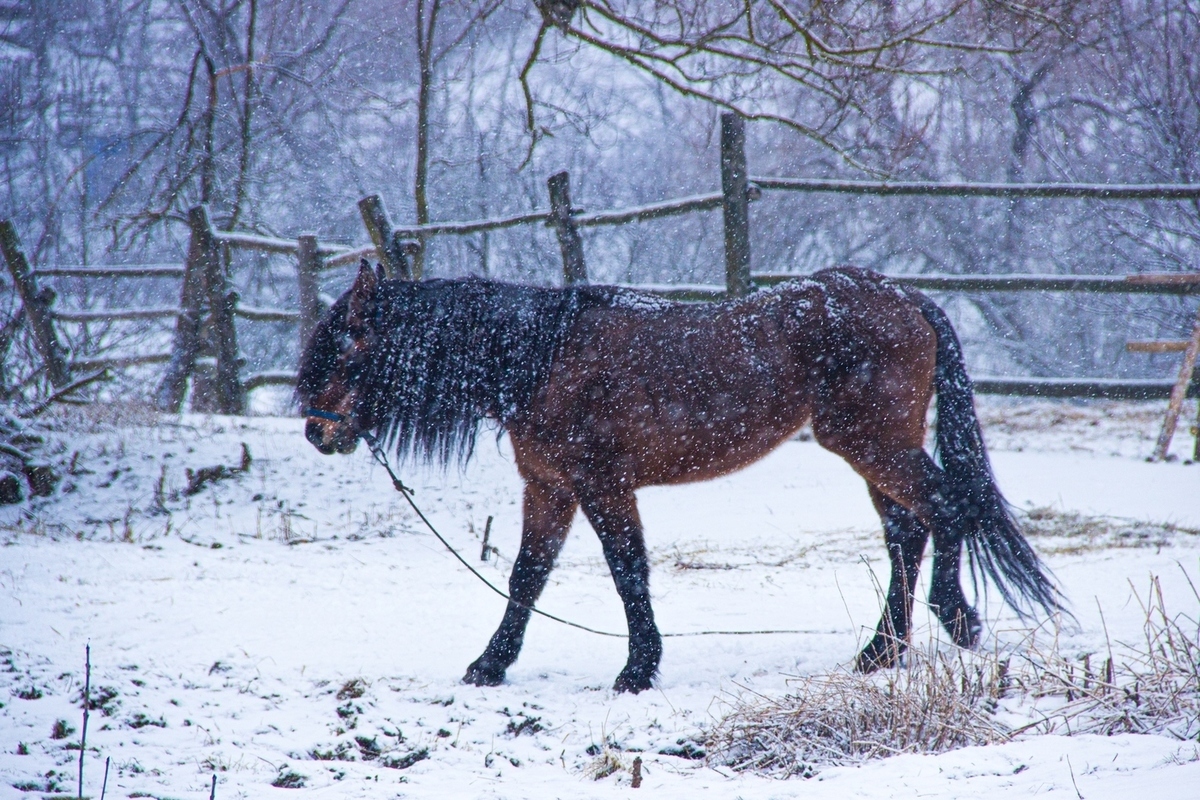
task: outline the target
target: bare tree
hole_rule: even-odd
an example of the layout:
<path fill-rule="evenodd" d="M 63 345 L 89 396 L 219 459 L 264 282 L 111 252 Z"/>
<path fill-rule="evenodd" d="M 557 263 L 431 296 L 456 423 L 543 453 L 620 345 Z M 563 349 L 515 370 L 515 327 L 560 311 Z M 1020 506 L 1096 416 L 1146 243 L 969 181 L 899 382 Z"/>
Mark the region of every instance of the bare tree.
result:
<path fill-rule="evenodd" d="M 527 110 L 527 127 L 535 142 L 539 136 L 535 96 L 529 77 L 547 38 L 553 31 L 608 54 L 687 97 L 696 98 L 751 119 L 776 122 L 837 152 L 855 167 L 880 171 L 864 148 L 873 122 L 889 120 L 890 98 L 887 89 L 891 77 L 942 75 L 956 68 L 955 58 L 961 54 L 1014 53 L 1033 46 L 1043 33 L 1057 24 L 1055 3 L 1040 12 L 1015 4 L 988 4 L 984 10 L 969 0 L 934 0 L 900 5 L 890 2 L 855 4 L 753 0 L 737 3 L 684 0 L 534 0 L 542 18 L 521 75 Z"/>

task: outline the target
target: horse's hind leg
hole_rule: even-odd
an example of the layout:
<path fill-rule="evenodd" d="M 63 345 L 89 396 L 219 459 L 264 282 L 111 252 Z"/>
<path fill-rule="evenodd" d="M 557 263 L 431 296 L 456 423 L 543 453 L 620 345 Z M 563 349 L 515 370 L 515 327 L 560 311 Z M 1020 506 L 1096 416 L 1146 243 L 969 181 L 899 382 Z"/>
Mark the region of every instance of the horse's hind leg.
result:
<path fill-rule="evenodd" d="M 469 666 L 463 680 L 474 685 L 499 685 L 503 680 L 507 669 L 516 659 L 522 646 L 524 633 L 531 615 L 531 609 L 542 592 L 569 530 L 577 503 L 570 493 L 535 482 L 527 482 L 524 495 L 522 542 L 509 579 L 510 600 L 502 621 L 482 655 Z"/>
<path fill-rule="evenodd" d="M 658 668 L 662 652 L 661 636 L 655 624 L 649 593 L 649 566 L 635 497 L 630 490 L 607 494 L 580 493 L 581 507 L 598 535 L 618 592 L 624 605 L 629 633 L 629 653 L 627 663 L 614 683 L 615 691 L 636 693 L 649 688 Z"/>
<path fill-rule="evenodd" d="M 946 481 L 945 474 L 924 450 L 915 449 L 900 453 L 889 454 L 863 469 L 861 465 L 854 466 L 881 491 L 904 507 L 931 532 L 934 547 L 931 585 L 929 601 L 943 626 L 958 646 L 970 649 L 977 643 L 982 628 L 978 614 L 968 603 L 962 589 L 960 564 L 963 539 L 965 532 L 958 498 Z"/>
<path fill-rule="evenodd" d="M 885 608 L 873 639 L 857 657 L 856 666 L 859 671 L 869 672 L 879 668 L 895 666 L 906 647 L 911 621 L 914 590 L 929 532 L 919 519 L 901 505 L 871 485 L 870 495 L 883 523 L 886 544 L 891 564 L 891 573 Z"/>
<path fill-rule="evenodd" d="M 933 574 L 929 600 L 940 621 L 958 646 L 969 648 L 977 642 L 981 629 L 978 613 L 967 602 L 960 583 L 960 558 L 965 530 L 955 494 L 947 484 L 944 472 L 921 447 L 899 445 L 863 436 L 841 437 L 824 428 L 819 418 L 814 418 L 814 434 L 822 445 L 843 457 L 869 484 L 903 508 L 931 533 L 934 542 Z M 871 662 L 869 647 L 859 657 L 859 667 L 866 669 L 887 664 Z"/>
<path fill-rule="evenodd" d="M 963 538 L 956 515 L 948 507 L 949 503 L 942 500 L 943 514 L 948 519 L 946 523 L 938 525 L 934 532 L 934 550 L 929 601 L 943 626 L 957 645 L 964 648 L 974 647 L 980 637 L 982 625 L 978 612 L 967 601 L 961 586 L 961 554 Z M 944 497 L 950 493 L 943 491 L 939 496 Z"/>

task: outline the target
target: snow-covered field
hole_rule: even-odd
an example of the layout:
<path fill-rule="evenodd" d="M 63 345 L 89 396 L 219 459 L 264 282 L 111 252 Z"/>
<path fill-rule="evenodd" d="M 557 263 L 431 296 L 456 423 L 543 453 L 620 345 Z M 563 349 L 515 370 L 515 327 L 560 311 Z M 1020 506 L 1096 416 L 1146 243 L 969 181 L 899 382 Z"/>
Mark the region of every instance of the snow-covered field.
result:
<path fill-rule="evenodd" d="M 93 711 L 88 729 L 85 793 L 99 797 L 105 757 L 111 758 L 108 797 L 207 798 L 215 770 L 217 798 L 289 796 L 280 776 L 327 797 L 610 797 L 635 792 L 625 769 L 594 781 L 598 759 L 644 760 L 642 794 L 657 797 L 999 797 L 1002 793 L 1096 800 L 1140 796 L 1158 799 L 1200 797 L 1200 744 L 1161 736 L 1022 736 L 1012 742 L 937 755 L 904 755 L 856 767 L 826 767 L 812 779 L 774 780 L 686 757 L 738 697 L 784 694 L 790 677 L 847 666 L 879 616 L 876 582 L 887 580 L 880 528 L 861 482 L 842 462 L 810 441 L 794 440 L 747 471 L 706 484 L 642 491 L 639 500 L 654 563 L 652 586 L 662 631 L 797 629 L 795 634 L 669 638 L 656 689 L 638 696 L 614 695 L 609 687 L 624 662 L 625 644 L 534 618 L 520 659 L 499 688 L 478 688 L 458 682 L 499 621 L 503 602 L 469 575 L 419 523 L 362 446 L 352 457 L 322 457 L 303 440 L 301 420 L 284 418 L 163 417 L 127 407 L 58 419 L 73 472 L 53 498 L 0 511 L 0 798 L 75 791 L 85 644 L 91 644 Z M 985 400 L 980 408 L 1000 485 L 1015 506 L 1045 517 L 1086 522 L 1032 538 L 1062 583 L 1080 624 L 1060 631 L 1064 653 L 1099 652 L 1106 642 L 1138 638 L 1149 576 L 1159 575 L 1168 608 L 1197 616 L 1197 598 L 1187 582 L 1200 577 L 1200 467 L 1182 463 L 1192 444 L 1183 425 L 1173 463 L 1147 464 L 1162 404 L 1090 404 Z M 403 471 L 422 508 L 467 558 L 478 559 L 487 518 L 497 553 L 481 570 L 502 586 L 519 540 L 521 488 L 505 441 L 485 434 L 466 472 Z M 624 619 L 594 535 L 580 518 L 540 606 L 589 626 L 621 632 Z M 243 442 L 253 457 L 248 469 L 185 497 L 186 469 L 240 465 Z M 991 598 L 985 646 L 1019 639 L 1029 629 Z M 926 619 L 914 637 L 927 642 L 939 635 Z"/>

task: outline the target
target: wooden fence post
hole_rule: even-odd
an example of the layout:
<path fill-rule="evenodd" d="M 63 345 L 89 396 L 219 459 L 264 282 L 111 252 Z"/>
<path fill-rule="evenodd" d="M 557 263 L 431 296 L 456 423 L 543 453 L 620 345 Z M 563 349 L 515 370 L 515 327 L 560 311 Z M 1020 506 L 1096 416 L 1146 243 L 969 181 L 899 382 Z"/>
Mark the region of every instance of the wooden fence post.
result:
<path fill-rule="evenodd" d="M 197 226 L 195 214 L 189 216 L 190 237 L 180 301 L 180 313 L 176 320 L 171 357 L 158 388 L 157 397 L 159 409 L 175 414 L 181 410 L 189 378 L 193 375 L 200 346 L 200 337 L 205 289 L 206 266 L 208 259 L 216 257 L 215 242 L 211 241 L 211 232 L 207 225 Z"/>
<path fill-rule="evenodd" d="M 36 345 L 45 364 L 51 384 L 57 389 L 71 382 L 71 374 L 65 349 L 59 341 L 53 325 L 50 309 L 54 299 L 54 291 L 48 288 L 40 290 L 22 250 L 15 227 L 10 220 L 2 220 L 0 224 L 0 248 L 7 263 L 21 298 L 23 306 L 33 332 Z"/>
<path fill-rule="evenodd" d="M 363 221 L 369 235 L 379 254 L 387 278 L 412 280 L 412 273 L 408 268 L 402 253 L 397 249 L 393 229 L 380 195 L 371 195 L 361 199 L 358 204 Z"/>
<path fill-rule="evenodd" d="M 305 234 L 298 237 L 298 254 L 297 271 L 299 310 L 298 332 L 300 348 L 302 352 L 318 321 L 321 312 L 318 294 L 318 278 L 321 267 L 321 257 L 318 250 L 318 237 L 312 234 Z"/>
<path fill-rule="evenodd" d="M 393 233 L 393 250 L 399 254 L 403 264 L 402 274 L 406 280 L 419 281 L 423 279 L 423 260 L 425 245 L 424 239 L 406 238 L 398 231 Z"/>
<path fill-rule="evenodd" d="M 588 283 L 581 238 L 573 218 L 569 190 L 569 174 L 564 171 L 551 176 L 547 182 L 550 198 L 551 210 L 548 224 L 555 228 L 560 247 L 563 264 L 564 283 L 568 286 Z"/>
<path fill-rule="evenodd" d="M 725 260 L 727 293 L 731 296 L 743 296 L 751 291 L 750 270 L 749 201 L 747 164 L 746 160 L 744 119 L 737 114 L 726 113 L 721 115 L 721 177 L 723 200 Z"/>
<path fill-rule="evenodd" d="M 1200 349 L 1200 311 L 1198 311 L 1191 336 L 1187 341 L 1183 359 L 1177 380 L 1172 389 L 1165 418 L 1153 453 L 1150 460 L 1156 461 L 1166 460 L 1170 445 L 1188 388 L 1191 383 Z M 1200 431 L 1198 431 L 1196 442 L 1196 455 L 1200 457 Z"/>
<path fill-rule="evenodd" d="M 171 356 L 157 391 L 157 401 L 160 409 L 170 413 L 177 413 L 181 410 L 188 380 L 193 374 L 199 349 L 199 334 L 201 324 L 205 274 L 205 262 L 209 255 L 204 241 L 207 231 L 197 228 L 189 218 L 190 236 L 180 300 L 180 313 L 176 320 Z"/>
<path fill-rule="evenodd" d="M 190 241 L 182 291 L 180 313 L 177 320 L 172 354 L 158 392 L 158 407 L 175 414 L 181 409 L 189 377 L 193 378 L 204 341 L 202 335 L 205 311 L 209 319 L 209 345 L 217 361 L 211 386 L 193 388 L 215 394 L 210 403 L 193 392 L 194 405 L 199 409 L 211 408 L 220 413 L 239 414 L 244 412 L 244 394 L 238 374 L 240 367 L 233 314 L 238 295 L 228 290 L 224 267 L 206 208 L 198 205 L 189 211 Z"/>
<path fill-rule="evenodd" d="M 1191 428 L 1191 432 L 1194 438 L 1193 451 L 1193 462 L 1200 462 L 1200 392 L 1197 392 L 1197 415 L 1195 425 Z"/>
<path fill-rule="evenodd" d="M 234 312 L 239 298 L 236 292 L 229 287 L 226 263 L 221 256 L 205 206 L 199 206 L 189 211 L 189 218 L 193 225 L 203 229 L 210 246 L 211 256 L 205 260 L 207 297 L 211 322 L 212 345 L 216 358 L 215 390 L 216 410 L 221 414 L 239 415 L 245 412 L 245 393 L 240 380 L 239 372 L 243 363 L 238 350 Z"/>

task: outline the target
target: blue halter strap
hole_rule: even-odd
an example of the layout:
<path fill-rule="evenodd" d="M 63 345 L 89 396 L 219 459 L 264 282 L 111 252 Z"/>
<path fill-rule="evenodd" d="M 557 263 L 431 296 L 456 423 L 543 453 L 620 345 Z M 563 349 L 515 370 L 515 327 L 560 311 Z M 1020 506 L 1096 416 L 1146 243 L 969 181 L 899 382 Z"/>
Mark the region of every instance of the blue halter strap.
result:
<path fill-rule="evenodd" d="M 345 421 L 346 417 L 339 413 L 313 408 L 306 408 L 303 412 L 304 416 L 309 417 L 315 417 L 339 423 Z"/>

